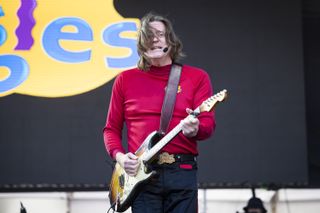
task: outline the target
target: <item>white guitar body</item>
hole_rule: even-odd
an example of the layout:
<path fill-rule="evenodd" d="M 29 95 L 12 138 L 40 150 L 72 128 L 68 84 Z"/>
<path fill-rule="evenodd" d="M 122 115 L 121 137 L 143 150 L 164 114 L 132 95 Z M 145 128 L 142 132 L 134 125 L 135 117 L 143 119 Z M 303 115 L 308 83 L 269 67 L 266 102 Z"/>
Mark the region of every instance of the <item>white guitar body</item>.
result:
<path fill-rule="evenodd" d="M 112 176 L 110 187 L 110 200 L 115 206 L 115 210 L 119 212 L 123 212 L 130 207 L 133 201 L 141 190 L 141 187 L 145 185 L 152 176 L 156 174 L 156 172 L 149 169 L 147 162 L 144 161 L 143 158 L 148 151 L 155 139 L 159 137 L 156 131 L 150 133 L 143 143 L 135 153 L 140 163 L 136 176 L 129 176 L 125 171 L 120 165 L 121 164 L 116 163 L 113 175 Z"/>

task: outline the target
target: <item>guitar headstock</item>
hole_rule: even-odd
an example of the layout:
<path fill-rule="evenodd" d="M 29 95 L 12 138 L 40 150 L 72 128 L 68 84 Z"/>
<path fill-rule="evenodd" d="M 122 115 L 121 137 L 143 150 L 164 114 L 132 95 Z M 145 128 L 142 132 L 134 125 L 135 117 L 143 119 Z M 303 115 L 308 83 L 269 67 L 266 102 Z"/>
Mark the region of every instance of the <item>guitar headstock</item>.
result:
<path fill-rule="evenodd" d="M 201 104 L 199 108 L 200 108 L 200 112 L 204 112 L 204 111 L 208 112 L 212 110 L 215 106 L 218 103 L 224 101 L 227 97 L 227 90 L 225 89 L 212 96 L 206 100 Z"/>

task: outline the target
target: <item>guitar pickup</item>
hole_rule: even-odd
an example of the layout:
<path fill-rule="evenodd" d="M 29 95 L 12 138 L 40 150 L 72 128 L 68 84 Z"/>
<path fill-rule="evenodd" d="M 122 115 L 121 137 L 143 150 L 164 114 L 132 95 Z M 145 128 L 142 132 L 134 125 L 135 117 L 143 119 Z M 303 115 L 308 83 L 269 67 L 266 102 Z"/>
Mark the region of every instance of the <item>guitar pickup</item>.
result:
<path fill-rule="evenodd" d="M 123 174 L 119 176 L 119 184 L 120 188 L 122 188 L 123 190 L 124 186 L 125 179 L 124 178 L 124 174 Z"/>

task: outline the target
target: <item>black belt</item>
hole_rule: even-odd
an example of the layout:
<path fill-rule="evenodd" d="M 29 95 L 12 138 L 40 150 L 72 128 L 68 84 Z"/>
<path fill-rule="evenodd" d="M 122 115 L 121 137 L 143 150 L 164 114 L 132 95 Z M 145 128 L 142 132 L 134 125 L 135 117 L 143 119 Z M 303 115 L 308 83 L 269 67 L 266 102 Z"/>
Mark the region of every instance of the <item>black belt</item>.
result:
<path fill-rule="evenodd" d="M 174 154 L 174 157 L 177 162 L 181 162 L 192 161 L 196 161 L 196 157 L 195 155 L 187 154 Z"/>

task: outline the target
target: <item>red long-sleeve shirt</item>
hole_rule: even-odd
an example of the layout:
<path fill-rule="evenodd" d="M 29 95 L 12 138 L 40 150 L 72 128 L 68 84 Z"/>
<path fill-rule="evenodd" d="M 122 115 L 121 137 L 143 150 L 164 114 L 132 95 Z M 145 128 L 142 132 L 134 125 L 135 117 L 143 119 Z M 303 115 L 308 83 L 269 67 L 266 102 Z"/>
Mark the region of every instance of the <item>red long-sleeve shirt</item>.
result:
<path fill-rule="evenodd" d="M 113 159 L 117 152 L 127 153 L 122 145 L 122 132 L 124 121 L 127 128 L 128 151 L 134 153 L 139 147 L 147 136 L 152 132 L 159 129 L 161 110 L 165 94 L 165 90 L 170 72 L 171 64 L 161 67 L 152 66 L 149 71 L 143 71 L 136 68 L 122 72 L 117 77 L 114 83 L 109 108 L 106 124 L 103 130 L 104 140 L 107 151 Z M 169 127 L 169 131 L 173 128 L 183 119 L 187 117 L 186 108 L 195 109 L 205 100 L 213 94 L 210 79 L 206 72 L 198 68 L 184 65 L 182 69 L 173 115 Z M 198 117 L 200 122 L 199 126 L 199 130 L 196 136 L 192 138 L 187 138 L 181 132 L 170 142 L 162 150 L 172 154 L 198 154 L 197 145 L 197 140 L 202 140 L 208 138 L 212 133 L 215 127 L 214 113 L 210 112 L 202 112 Z"/>

